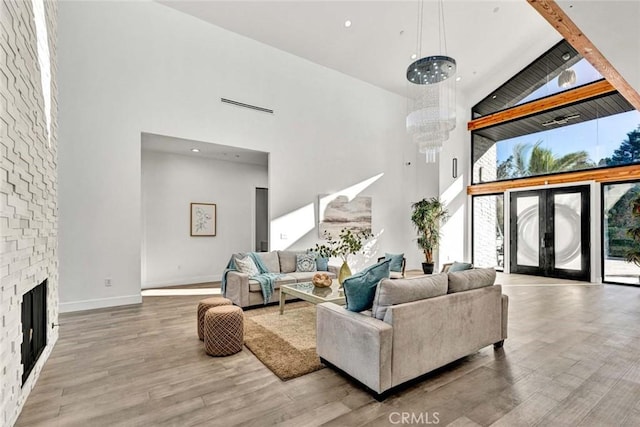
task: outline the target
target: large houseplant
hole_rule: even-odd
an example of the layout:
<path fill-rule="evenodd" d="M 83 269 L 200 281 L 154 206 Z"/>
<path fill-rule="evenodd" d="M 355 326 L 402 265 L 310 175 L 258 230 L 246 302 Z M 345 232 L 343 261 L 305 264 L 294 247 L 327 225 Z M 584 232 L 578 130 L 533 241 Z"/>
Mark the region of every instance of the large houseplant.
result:
<path fill-rule="evenodd" d="M 442 202 L 436 198 L 425 199 L 425 198 L 412 204 L 412 210 L 411 220 L 418 233 L 417 244 L 423 252 L 425 257 L 425 261 L 422 265 L 425 274 L 432 274 L 434 267 L 434 260 L 433 255 L 439 244 L 440 240 L 440 224 L 448 218 L 449 214 Z"/>
<path fill-rule="evenodd" d="M 354 255 L 362 250 L 364 242 L 373 236 L 370 232 L 365 230 L 353 231 L 344 227 L 338 236 L 337 240 L 328 232 L 324 232 L 326 243 L 321 245 L 316 243 L 315 248 L 311 250 L 321 257 L 327 258 L 334 257 L 338 257 L 342 259 L 343 263 L 339 272 L 338 279 L 341 286 L 343 280 L 352 275 L 351 271 L 348 264 L 348 259 L 349 255 Z"/>

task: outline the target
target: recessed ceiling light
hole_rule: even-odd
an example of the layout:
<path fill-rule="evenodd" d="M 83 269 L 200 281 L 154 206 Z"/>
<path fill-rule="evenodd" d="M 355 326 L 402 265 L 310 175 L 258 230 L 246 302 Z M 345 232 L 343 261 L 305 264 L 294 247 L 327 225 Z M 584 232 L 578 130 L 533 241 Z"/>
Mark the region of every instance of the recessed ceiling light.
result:
<path fill-rule="evenodd" d="M 191 151 L 195 153 L 197 153 L 201 151 L 197 148 L 192 148 Z"/>
<path fill-rule="evenodd" d="M 416 55 L 415 53 L 411 55 L 411 59 L 416 59 L 417 57 L 417 53 Z"/>
<path fill-rule="evenodd" d="M 463 79 L 461 78 L 463 77 L 459 76 L 456 78 L 456 81 L 459 81 Z"/>
<path fill-rule="evenodd" d="M 496 99 L 497 97 L 497 95 L 493 95 L 492 98 L 492 99 Z"/>
<path fill-rule="evenodd" d="M 346 20 L 344 23 L 344 26 L 347 28 L 351 27 L 352 23 L 350 20 Z"/>

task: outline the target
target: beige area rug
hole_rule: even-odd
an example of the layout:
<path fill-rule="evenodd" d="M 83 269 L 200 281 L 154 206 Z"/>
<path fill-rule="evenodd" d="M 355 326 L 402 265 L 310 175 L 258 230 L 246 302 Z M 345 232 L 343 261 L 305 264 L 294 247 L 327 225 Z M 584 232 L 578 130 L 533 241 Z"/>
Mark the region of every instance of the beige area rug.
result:
<path fill-rule="evenodd" d="M 316 307 L 312 304 L 304 302 L 286 303 L 284 314 L 280 316 L 278 306 L 273 306 L 245 311 L 244 337 L 246 347 L 266 366 L 283 381 L 295 378 L 324 368 L 316 352 Z"/>

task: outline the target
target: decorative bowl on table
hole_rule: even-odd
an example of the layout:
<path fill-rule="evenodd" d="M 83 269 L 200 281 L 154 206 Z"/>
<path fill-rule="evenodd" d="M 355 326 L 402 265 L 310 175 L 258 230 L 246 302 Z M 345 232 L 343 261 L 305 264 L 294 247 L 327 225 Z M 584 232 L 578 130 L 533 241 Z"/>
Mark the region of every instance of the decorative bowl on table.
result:
<path fill-rule="evenodd" d="M 313 276 L 312 282 L 315 287 L 322 288 L 330 287 L 332 283 L 332 279 L 328 274 L 324 273 L 318 273 Z"/>

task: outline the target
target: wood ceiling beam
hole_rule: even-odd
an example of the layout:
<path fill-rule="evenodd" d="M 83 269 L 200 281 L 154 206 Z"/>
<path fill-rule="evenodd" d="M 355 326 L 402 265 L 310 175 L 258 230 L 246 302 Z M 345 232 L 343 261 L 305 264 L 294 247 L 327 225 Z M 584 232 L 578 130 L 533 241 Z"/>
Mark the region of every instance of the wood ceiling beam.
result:
<path fill-rule="evenodd" d="M 505 122 L 521 118 L 574 103 L 594 97 L 614 92 L 616 89 L 605 79 L 600 81 L 588 84 L 570 91 L 563 92 L 495 113 L 468 122 L 468 130 L 471 131 L 484 128 Z"/>
<path fill-rule="evenodd" d="M 501 193 L 509 189 L 554 184 L 561 184 L 587 181 L 608 182 L 635 180 L 640 178 L 640 165 L 630 165 L 610 168 L 593 169 L 587 170 L 570 172 L 554 175 L 540 176 L 520 179 L 485 183 L 472 185 L 467 187 L 467 194 L 472 195 L 484 195 L 488 194 Z"/>
<path fill-rule="evenodd" d="M 582 32 L 577 26 L 554 0 L 527 0 L 529 4 L 559 32 L 597 71 L 615 87 L 615 88 L 636 110 L 640 111 L 640 95 L 620 74 L 596 47 Z"/>

